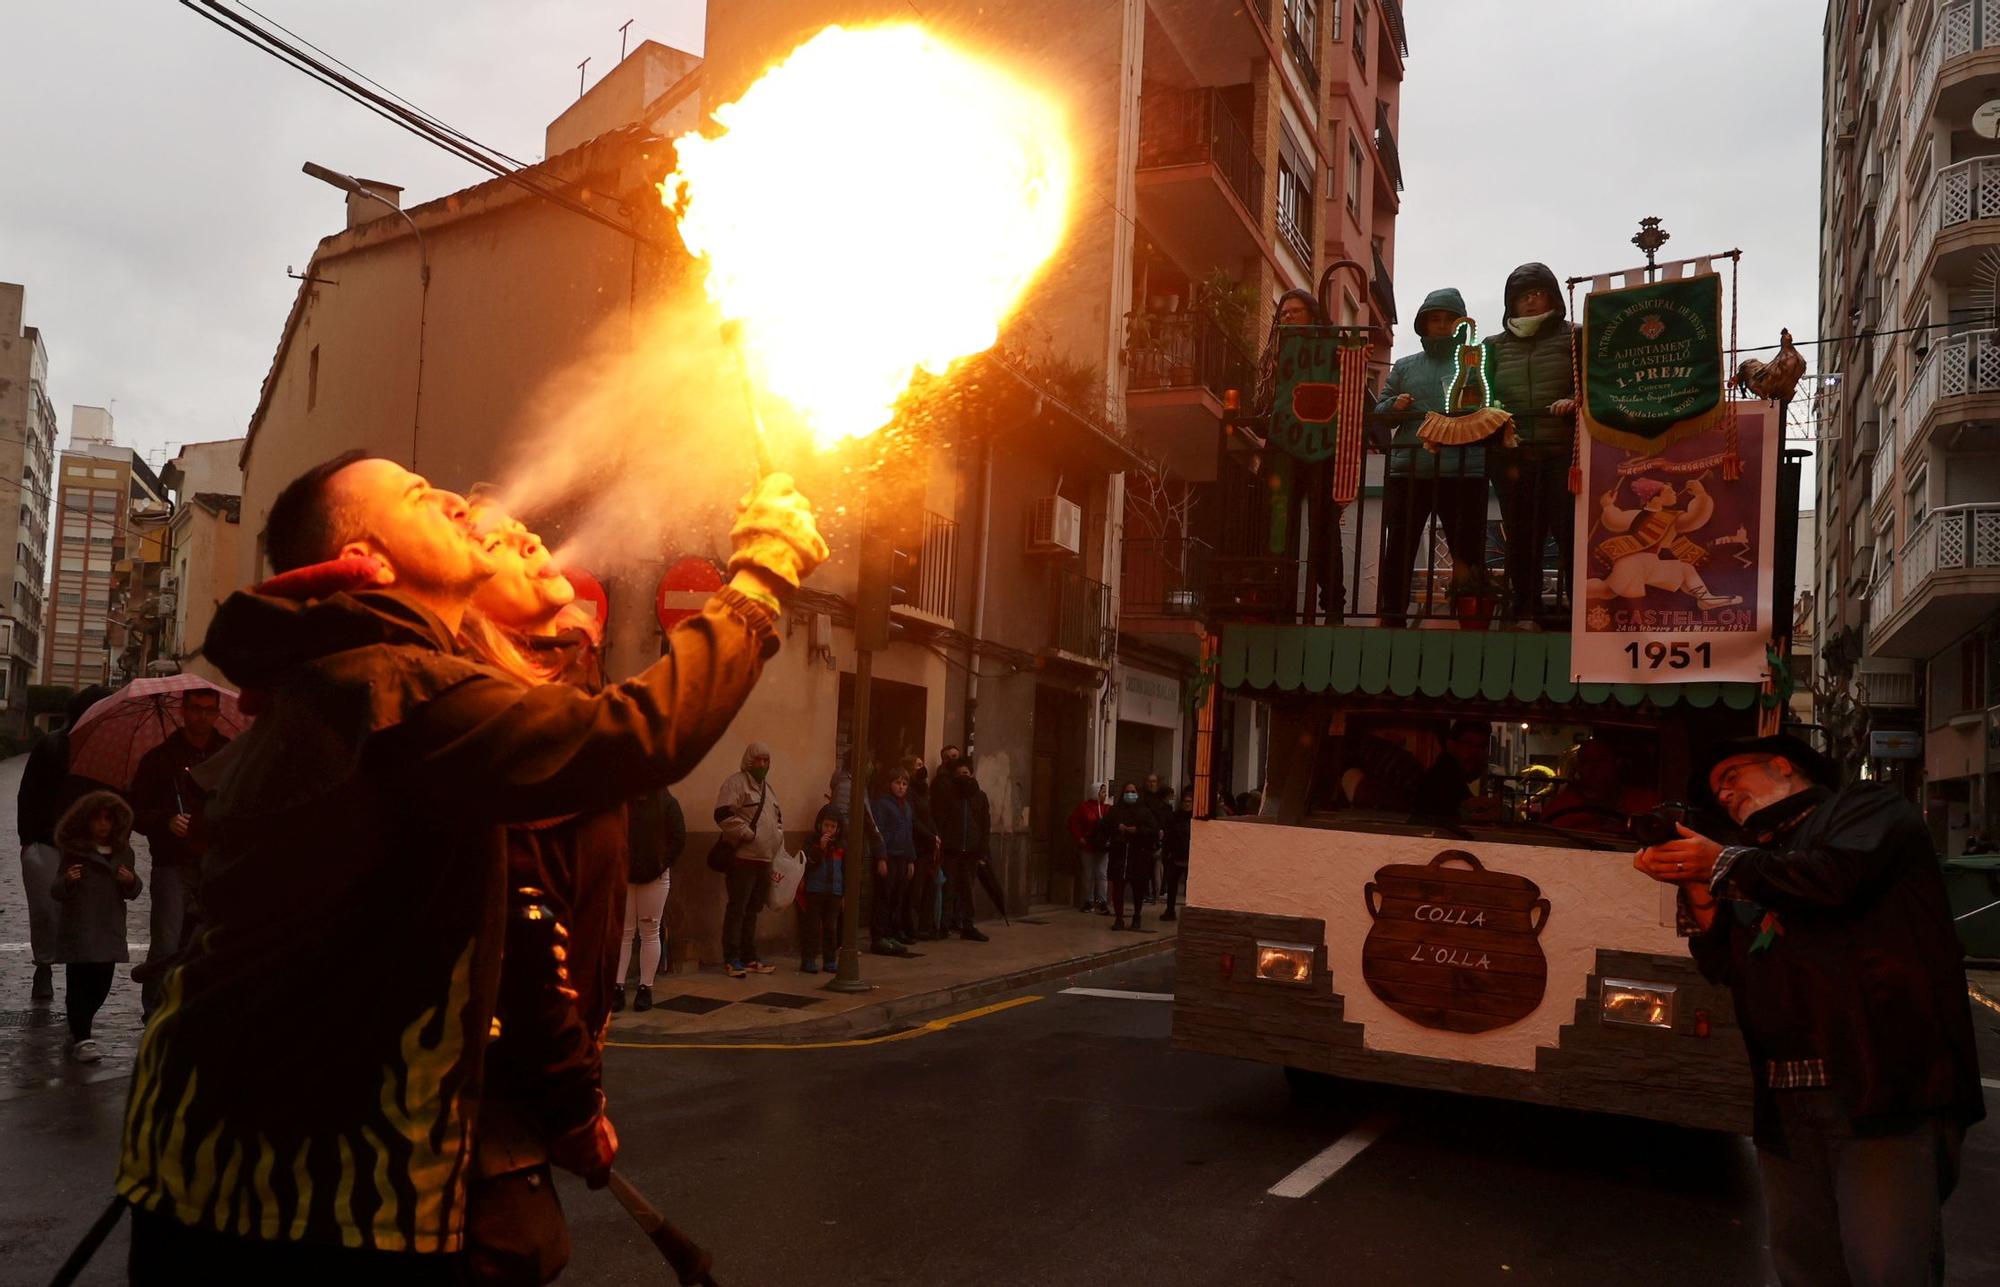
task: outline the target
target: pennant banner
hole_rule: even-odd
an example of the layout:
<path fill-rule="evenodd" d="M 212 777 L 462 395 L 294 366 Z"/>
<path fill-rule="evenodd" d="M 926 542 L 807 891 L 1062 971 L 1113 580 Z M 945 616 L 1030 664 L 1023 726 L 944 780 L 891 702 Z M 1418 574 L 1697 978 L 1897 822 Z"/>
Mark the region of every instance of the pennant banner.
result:
<path fill-rule="evenodd" d="M 1363 439 L 1364 394 L 1368 333 L 1364 328 L 1321 326 L 1280 327 L 1269 429 L 1271 444 L 1299 462 L 1314 463 L 1351 454 L 1358 475 Z"/>
<path fill-rule="evenodd" d="M 1724 361 L 1721 322 L 1722 292 L 1720 276 L 1713 273 L 1589 293 L 1583 308 L 1582 412 L 1585 431 L 1592 439 L 1633 452 L 1655 452 L 1714 426 L 1724 407 Z"/>
<path fill-rule="evenodd" d="M 1641 684 L 1763 680 L 1769 672 L 1768 648 L 1771 641 L 1776 476 L 1783 424 L 1775 402 L 1739 402 L 1711 428 L 1682 436 L 1670 448 L 1633 452 L 1591 437 L 1581 443 L 1583 482 L 1576 504 L 1572 637 L 1573 681 Z"/>

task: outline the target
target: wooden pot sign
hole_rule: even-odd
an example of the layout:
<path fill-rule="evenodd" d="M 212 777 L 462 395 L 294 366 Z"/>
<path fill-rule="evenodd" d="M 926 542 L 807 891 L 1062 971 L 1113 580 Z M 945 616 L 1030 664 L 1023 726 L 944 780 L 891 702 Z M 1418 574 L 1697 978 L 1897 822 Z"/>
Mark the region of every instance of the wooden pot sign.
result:
<path fill-rule="evenodd" d="M 1517 1022 L 1537 1010 L 1546 990 L 1547 964 L 1538 939 L 1551 910 L 1536 884 L 1522 876 L 1486 870 L 1473 853 L 1446 849 L 1426 865 L 1392 865 L 1381 868 L 1363 892 L 1374 923 L 1363 946 L 1362 975 L 1373 993 L 1392 1009 L 1424 1027 L 1464 1033 L 1485 1032 Z"/>

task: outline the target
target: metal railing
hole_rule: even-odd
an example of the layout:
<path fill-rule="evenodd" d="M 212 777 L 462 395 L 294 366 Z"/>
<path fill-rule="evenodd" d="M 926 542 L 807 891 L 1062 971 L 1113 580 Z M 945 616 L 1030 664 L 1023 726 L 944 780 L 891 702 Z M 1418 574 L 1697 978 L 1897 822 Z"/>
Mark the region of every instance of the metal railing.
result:
<path fill-rule="evenodd" d="M 1918 367 L 1905 400 L 1901 432 L 1903 449 L 1912 448 L 1922 430 L 1924 420 L 1940 399 L 1976 394 L 2000 393 L 2000 330 L 1988 328 L 1954 334 L 1938 342 Z"/>
<path fill-rule="evenodd" d="M 1265 175 L 1246 128 L 1240 123 L 1218 90 L 1204 89 L 1189 91 L 1152 90 L 1142 96 L 1139 169 L 1206 163 L 1213 164 L 1248 211 L 1258 209 Z"/>
<path fill-rule="evenodd" d="M 1126 616 L 1198 618 L 1204 611 L 1211 547 L 1206 541 L 1193 538 L 1128 538 L 1122 546 L 1121 609 Z"/>
<path fill-rule="evenodd" d="M 1254 364 L 1222 325 L 1204 311 L 1147 316 L 1126 352 L 1129 392 L 1179 388 L 1205 387 L 1220 402 L 1228 389 L 1249 389 L 1255 382 Z"/>
<path fill-rule="evenodd" d="M 1100 662 L 1109 662 L 1116 634 L 1111 614 L 1111 597 L 1108 585 L 1068 570 L 1057 568 L 1050 571 L 1050 645 L 1062 652 Z"/>
<path fill-rule="evenodd" d="M 1409 53 L 1406 26 L 1400 0 L 1381 0 L 1380 5 L 1381 14 L 1391 41 L 1403 59 L 1407 60 Z"/>
<path fill-rule="evenodd" d="M 1381 308 L 1383 322 L 1392 326 L 1398 321 L 1392 276 L 1382 257 L 1380 249 L 1377 245 L 1371 249 L 1373 273 L 1369 286 L 1371 296 Z"/>
<path fill-rule="evenodd" d="M 1403 192 L 1404 185 L 1399 153 L 1395 135 L 1388 116 L 1388 107 L 1386 102 L 1378 100 L 1374 141 L 1376 149 L 1396 191 Z"/>
<path fill-rule="evenodd" d="M 1301 7 L 1288 2 L 1285 7 L 1284 43 L 1295 64 L 1314 91 L 1319 88 L 1320 80 L 1314 45 L 1317 38 L 1317 5 L 1303 6 L 1305 13 L 1315 21 L 1315 29 L 1310 31 L 1303 28 L 1297 20 Z"/>
<path fill-rule="evenodd" d="M 923 515 L 920 553 L 912 607 L 931 615 L 949 621 L 954 619 L 956 601 L 957 539 L 958 523 L 926 509 Z"/>

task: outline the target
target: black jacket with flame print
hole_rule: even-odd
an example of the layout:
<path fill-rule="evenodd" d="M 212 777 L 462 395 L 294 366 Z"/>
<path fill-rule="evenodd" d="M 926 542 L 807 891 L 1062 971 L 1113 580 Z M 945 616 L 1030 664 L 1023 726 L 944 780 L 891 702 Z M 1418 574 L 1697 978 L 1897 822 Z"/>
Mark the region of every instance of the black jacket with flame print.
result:
<path fill-rule="evenodd" d="M 499 977 L 505 898 L 504 824 L 610 807 L 685 774 L 722 735 L 759 675 L 773 624 L 754 604 L 717 601 L 672 633 L 669 653 L 640 676 L 590 696 L 564 684 L 528 688 L 453 654 L 451 634 L 436 617 L 393 592 L 362 592 L 303 604 L 241 592 L 221 606 L 204 648 L 234 681 L 266 694 L 267 709 L 230 750 L 208 812 L 213 842 L 204 860 L 203 902 L 211 923 L 192 954 L 165 978 L 163 1002 L 144 1033 L 128 1104 L 117 1190 L 130 1202 L 190 1226 L 251 1238 L 422 1254 L 460 1249 L 471 1139 Z"/>

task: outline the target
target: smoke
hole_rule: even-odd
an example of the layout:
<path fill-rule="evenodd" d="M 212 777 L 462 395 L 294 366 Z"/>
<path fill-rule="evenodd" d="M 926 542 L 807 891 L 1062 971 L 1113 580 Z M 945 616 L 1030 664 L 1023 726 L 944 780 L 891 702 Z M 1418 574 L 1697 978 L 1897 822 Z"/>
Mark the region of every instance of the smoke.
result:
<path fill-rule="evenodd" d="M 727 533 L 738 504 L 757 478 L 755 431 L 735 351 L 724 344 L 715 310 L 706 301 L 682 296 L 656 304 L 647 313 L 606 323 L 573 363 L 546 382 L 510 439 L 519 444 L 506 463 L 499 489 L 503 506 L 543 534 L 561 561 L 608 576 L 668 553 L 727 557 Z M 760 395 L 758 405 L 775 467 L 819 481 L 823 471 L 812 458 L 811 438 L 783 402 Z"/>

